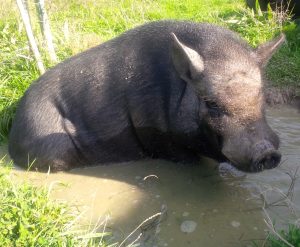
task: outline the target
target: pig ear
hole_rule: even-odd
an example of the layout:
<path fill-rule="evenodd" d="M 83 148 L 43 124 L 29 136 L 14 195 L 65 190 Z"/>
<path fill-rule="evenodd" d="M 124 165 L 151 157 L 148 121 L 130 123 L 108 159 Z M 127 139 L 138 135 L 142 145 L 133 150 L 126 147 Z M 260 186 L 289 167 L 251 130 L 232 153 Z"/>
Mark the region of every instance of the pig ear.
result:
<path fill-rule="evenodd" d="M 180 42 L 174 33 L 171 33 L 173 40 L 173 44 L 171 52 L 173 62 L 176 69 L 182 79 L 189 82 L 194 80 L 203 72 L 204 68 L 204 63 L 202 58 L 199 53 L 183 44 Z"/>
<path fill-rule="evenodd" d="M 261 67 L 265 67 L 269 60 L 272 56 L 280 47 L 285 41 L 285 36 L 282 32 L 278 37 L 269 42 L 263 44 L 257 47 L 255 51 L 258 61 Z"/>

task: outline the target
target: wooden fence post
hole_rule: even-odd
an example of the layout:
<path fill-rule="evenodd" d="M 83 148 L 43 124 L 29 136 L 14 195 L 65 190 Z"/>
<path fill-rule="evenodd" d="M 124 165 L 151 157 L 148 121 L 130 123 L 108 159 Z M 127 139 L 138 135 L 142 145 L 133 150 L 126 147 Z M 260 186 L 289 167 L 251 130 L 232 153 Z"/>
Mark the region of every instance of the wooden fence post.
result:
<path fill-rule="evenodd" d="M 35 0 L 36 8 L 38 13 L 40 24 L 41 29 L 47 45 L 48 51 L 50 58 L 51 61 L 57 63 L 58 61 L 54 48 L 53 44 L 53 40 L 50 27 L 49 20 L 47 13 L 46 14 L 45 4 L 44 0 Z"/>
<path fill-rule="evenodd" d="M 37 63 L 38 68 L 41 74 L 42 74 L 46 71 L 45 70 L 40 53 L 37 46 L 32 30 L 29 17 L 29 14 L 26 7 L 27 7 L 22 0 L 16 0 L 22 19 L 25 26 L 25 28 L 29 42 L 30 45 L 34 55 L 35 59 Z"/>

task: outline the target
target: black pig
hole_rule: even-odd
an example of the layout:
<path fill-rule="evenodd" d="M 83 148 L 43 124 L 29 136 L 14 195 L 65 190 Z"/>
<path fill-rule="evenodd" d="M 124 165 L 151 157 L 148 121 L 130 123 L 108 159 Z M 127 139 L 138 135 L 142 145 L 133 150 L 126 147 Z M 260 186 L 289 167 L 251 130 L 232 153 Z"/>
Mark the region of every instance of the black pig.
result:
<path fill-rule="evenodd" d="M 65 170 L 80 166 L 134 160 L 146 157 L 167 159 L 175 161 L 194 162 L 202 155 L 221 161 L 229 160 L 240 169 L 253 172 L 276 167 L 280 161 L 281 156 L 278 151 L 279 139 L 266 122 L 264 108 L 262 70 L 272 55 L 284 41 L 283 35 L 255 49 L 251 48 L 233 32 L 214 25 L 175 21 L 158 21 L 135 28 L 111 40 L 68 59 L 48 71 L 32 84 L 20 101 L 10 134 L 9 152 L 15 163 L 22 166 L 31 166 L 43 171 L 50 166 L 52 170 Z"/>

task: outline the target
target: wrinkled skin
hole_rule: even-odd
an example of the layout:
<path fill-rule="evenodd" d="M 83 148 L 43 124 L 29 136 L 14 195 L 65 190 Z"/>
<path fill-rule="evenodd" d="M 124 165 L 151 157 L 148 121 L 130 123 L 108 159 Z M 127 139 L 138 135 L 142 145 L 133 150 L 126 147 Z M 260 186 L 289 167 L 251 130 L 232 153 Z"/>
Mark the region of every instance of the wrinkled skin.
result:
<path fill-rule="evenodd" d="M 265 118 L 262 74 L 265 65 L 284 40 L 282 35 L 270 42 L 262 45 L 256 49 L 252 49 L 233 32 L 213 25 L 171 21 L 162 21 L 152 23 L 133 29 L 114 39 L 71 58 L 49 70 L 31 85 L 20 102 L 10 134 L 9 152 L 15 163 L 22 166 L 31 166 L 41 170 L 65 170 L 80 166 L 134 160 L 147 157 L 160 158 L 184 162 L 196 162 L 201 154 L 219 161 L 231 161 L 238 169 L 254 172 L 276 167 L 280 161 L 279 140 L 277 136 L 268 125 Z"/>

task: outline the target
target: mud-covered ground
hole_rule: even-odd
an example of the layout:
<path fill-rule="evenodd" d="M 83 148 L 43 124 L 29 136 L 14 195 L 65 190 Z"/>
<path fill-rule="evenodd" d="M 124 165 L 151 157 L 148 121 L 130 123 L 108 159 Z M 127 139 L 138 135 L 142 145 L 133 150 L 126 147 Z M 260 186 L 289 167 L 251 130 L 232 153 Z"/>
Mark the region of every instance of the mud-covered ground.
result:
<path fill-rule="evenodd" d="M 265 88 L 265 96 L 266 102 L 268 106 L 284 105 L 285 104 L 290 105 L 299 109 L 300 109 L 300 98 L 296 92 L 294 88 L 288 87 L 284 88 L 272 87 L 270 86 Z"/>

